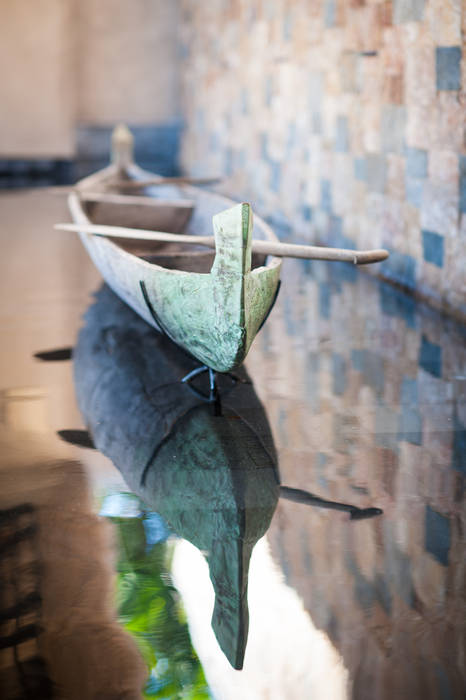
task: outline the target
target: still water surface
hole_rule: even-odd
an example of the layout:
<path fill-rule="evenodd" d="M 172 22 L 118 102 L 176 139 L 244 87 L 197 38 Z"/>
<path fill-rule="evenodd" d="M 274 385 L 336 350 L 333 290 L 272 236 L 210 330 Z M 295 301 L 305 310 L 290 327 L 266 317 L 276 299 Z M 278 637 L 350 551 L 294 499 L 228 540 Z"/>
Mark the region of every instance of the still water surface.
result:
<path fill-rule="evenodd" d="M 1 195 L 0 406 L 0 696 L 7 698 L 190 698 L 298 700 L 319 699 L 463 698 L 464 685 L 464 558 L 466 439 L 466 330 L 391 288 L 345 265 L 287 262 L 278 303 L 247 359 L 247 373 L 222 384 L 220 405 L 211 408 L 179 381 L 192 362 L 151 331 L 105 290 L 93 298 L 101 282 L 74 235 L 52 231 L 53 222 L 67 219 L 65 202 L 38 192 Z M 58 349 L 63 352 L 39 358 L 36 354 Z"/>

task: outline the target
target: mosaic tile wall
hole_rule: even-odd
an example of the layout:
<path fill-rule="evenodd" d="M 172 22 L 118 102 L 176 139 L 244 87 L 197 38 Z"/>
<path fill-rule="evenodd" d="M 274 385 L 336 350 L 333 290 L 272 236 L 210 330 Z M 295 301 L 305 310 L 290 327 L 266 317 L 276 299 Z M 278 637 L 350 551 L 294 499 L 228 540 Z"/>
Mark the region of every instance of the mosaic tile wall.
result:
<path fill-rule="evenodd" d="M 281 500 L 267 538 L 288 582 L 299 594 L 315 625 L 329 635 L 349 670 L 353 685 L 351 698 L 372 699 L 463 698 L 466 669 L 463 640 L 465 561 L 464 557 L 466 450 L 466 349 L 464 328 L 392 287 L 343 265 L 287 263 L 278 303 L 248 355 L 247 366 L 259 396 L 266 407 L 278 451 L 282 483 L 331 500 L 384 510 L 380 517 L 351 522 L 346 515 Z"/>
<path fill-rule="evenodd" d="M 416 291 L 436 305 L 466 320 L 466 160 L 465 139 L 466 71 L 464 47 L 466 12 L 461 17 L 461 0 L 214 0 L 204 3 L 182 0 L 181 53 L 183 84 L 183 112 L 186 123 L 182 152 L 183 169 L 196 174 L 223 174 L 228 176 L 223 189 L 233 196 L 251 201 L 258 212 L 270 218 L 282 238 L 355 247 L 387 247 L 392 253 L 390 260 L 378 267 L 378 273 Z"/>

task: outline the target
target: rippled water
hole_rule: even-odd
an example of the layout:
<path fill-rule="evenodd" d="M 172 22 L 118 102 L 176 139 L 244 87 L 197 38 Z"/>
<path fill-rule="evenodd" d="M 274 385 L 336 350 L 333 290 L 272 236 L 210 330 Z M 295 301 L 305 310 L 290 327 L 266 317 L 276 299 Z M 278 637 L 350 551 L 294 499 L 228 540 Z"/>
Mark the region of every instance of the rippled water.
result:
<path fill-rule="evenodd" d="M 7 698 L 190 698 L 304 700 L 311 698 L 462 698 L 464 689 L 464 485 L 466 462 L 466 330 L 395 290 L 346 265 L 286 262 L 278 303 L 247 359 L 247 374 L 237 384 L 223 383 L 220 406 L 210 407 L 177 381 L 190 364 L 102 292 L 77 343 L 82 317 L 101 282 L 74 235 L 52 231 L 53 222 L 68 219 L 64 201 L 40 193 L 0 195 L 2 249 L 0 319 L 0 696 Z"/>

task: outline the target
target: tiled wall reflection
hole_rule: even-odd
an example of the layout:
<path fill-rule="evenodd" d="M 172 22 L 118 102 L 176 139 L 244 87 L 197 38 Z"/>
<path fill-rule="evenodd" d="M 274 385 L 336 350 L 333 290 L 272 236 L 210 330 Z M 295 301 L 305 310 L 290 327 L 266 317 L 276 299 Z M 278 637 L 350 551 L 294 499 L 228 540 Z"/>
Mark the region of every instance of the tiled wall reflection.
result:
<path fill-rule="evenodd" d="M 327 499 L 383 508 L 383 515 L 370 520 L 349 522 L 348 516 L 281 501 L 268 537 L 288 582 L 299 592 L 314 622 L 329 634 L 352 674 L 354 698 L 460 698 L 464 684 L 464 663 L 461 638 L 464 615 L 464 535 L 465 529 L 464 492 L 466 465 L 466 329 L 415 302 L 401 292 L 341 264 L 286 262 L 281 296 L 248 359 L 248 367 L 269 416 L 279 452 L 282 484 L 305 489 Z"/>

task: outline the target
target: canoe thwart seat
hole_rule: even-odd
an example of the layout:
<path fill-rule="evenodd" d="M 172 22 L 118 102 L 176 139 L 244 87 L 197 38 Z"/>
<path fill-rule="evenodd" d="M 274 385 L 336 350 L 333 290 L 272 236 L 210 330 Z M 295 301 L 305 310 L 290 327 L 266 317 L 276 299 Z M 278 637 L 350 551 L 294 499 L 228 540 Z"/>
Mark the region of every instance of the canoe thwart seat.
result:
<path fill-rule="evenodd" d="M 149 206 L 157 208 L 188 209 L 193 209 L 195 205 L 194 201 L 190 199 L 161 199 L 140 195 L 131 195 L 102 192 L 86 192 L 79 193 L 80 199 L 87 202 L 99 202 L 113 204 L 134 205 L 139 206 Z"/>

